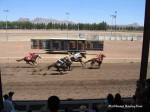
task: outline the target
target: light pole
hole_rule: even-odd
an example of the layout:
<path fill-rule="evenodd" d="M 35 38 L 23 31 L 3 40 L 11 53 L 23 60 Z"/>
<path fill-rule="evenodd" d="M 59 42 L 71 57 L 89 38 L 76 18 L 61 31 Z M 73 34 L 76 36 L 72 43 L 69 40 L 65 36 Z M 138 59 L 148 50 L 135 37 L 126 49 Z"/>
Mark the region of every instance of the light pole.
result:
<path fill-rule="evenodd" d="M 8 41 L 7 28 L 7 12 L 8 14 L 9 10 L 3 10 L 4 13 L 6 13 L 6 29 L 5 27 L 6 31 L 6 41 Z"/>
<path fill-rule="evenodd" d="M 111 36 L 112 38 L 112 33 L 113 21 L 114 15 L 110 15 L 112 19 L 111 22 Z"/>
<path fill-rule="evenodd" d="M 109 15 L 112 17 L 112 21 L 111 25 L 112 23 L 111 28 L 111 37 L 112 35 L 112 30 L 113 24 L 113 20 L 115 20 L 115 37 L 116 35 L 116 20 L 117 16 L 117 12 L 116 10 L 114 15 Z"/>
<path fill-rule="evenodd" d="M 116 35 L 116 21 L 117 15 L 117 11 L 115 11 L 114 20 L 115 18 L 115 37 Z"/>
<path fill-rule="evenodd" d="M 67 12 L 66 14 L 67 16 L 67 39 L 68 37 L 68 15 L 69 15 L 71 14 Z"/>
<path fill-rule="evenodd" d="M 79 30 L 79 22 L 78 24 L 78 32 Z"/>

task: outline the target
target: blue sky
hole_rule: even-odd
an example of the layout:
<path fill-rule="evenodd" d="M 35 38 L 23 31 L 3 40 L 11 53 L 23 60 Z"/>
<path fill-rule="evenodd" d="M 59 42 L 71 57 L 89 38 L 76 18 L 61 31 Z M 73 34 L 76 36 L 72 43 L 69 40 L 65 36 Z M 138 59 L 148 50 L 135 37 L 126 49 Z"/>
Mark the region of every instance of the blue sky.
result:
<path fill-rule="evenodd" d="M 105 21 L 109 24 L 113 23 L 110 15 L 114 15 L 117 10 L 117 14 L 116 23 L 120 25 L 127 24 L 131 24 L 135 22 L 141 25 L 145 24 L 144 23 L 144 22 L 145 0 L 0 0 L 0 20 L 5 21 L 6 15 L 3 11 L 4 10 L 10 10 L 7 14 L 7 17 L 9 21 L 13 21 L 17 20 L 21 17 L 26 18 L 33 19 L 37 17 L 46 18 L 56 19 L 61 20 L 67 20 L 67 17 L 66 12 L 68 12 L 71 14 L 68 16 L 68 20 L 71 21 L 78 23 L 78 22 L 85 23 L 98 23 L 104 21 Z"/>

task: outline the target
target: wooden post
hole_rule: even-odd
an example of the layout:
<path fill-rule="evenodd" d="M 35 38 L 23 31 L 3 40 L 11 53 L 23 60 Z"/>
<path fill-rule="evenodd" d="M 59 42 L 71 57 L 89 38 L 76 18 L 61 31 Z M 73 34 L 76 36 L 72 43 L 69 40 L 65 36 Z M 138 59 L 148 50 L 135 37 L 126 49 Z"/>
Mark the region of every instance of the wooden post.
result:
<path fill-rule="evenodd" d="M 143 39 L 142 54 L 141 62 L 140 77 L 140 81 L 142 81 L 146 79 L 147 75 L 147 68 L 148 64 L 149 50 L 150 35 L 150 0 L 146 0 L 145 12 L 145 16 L 144 29 Z"/>
<path fill-rule="evenodd" d="M 145 14 L 144 29 L 143 39 L 142 52 L 141 62 L 140 75 L 138 83 L 137 81 L 137 86 L 135 94 L 136 94 L 137 98 L 137 102 L 138 104 L 142 104 L 142 100 L 143 100 L 141 97 L 142 92 L 145 90 L 145 81 L 147 77 L 147 70 L 148 64 L 149 50 L 150 34 L 150 0 L 146 0 L 145 10 Z M 141 110 L 138 111 L 141 112 Z"/>
<path fill-rule="evenodd" d="M 0 70 L 0 112 L 3 110 L 3 99 L 2 86 L 1 73 L 1 67 Z"/>

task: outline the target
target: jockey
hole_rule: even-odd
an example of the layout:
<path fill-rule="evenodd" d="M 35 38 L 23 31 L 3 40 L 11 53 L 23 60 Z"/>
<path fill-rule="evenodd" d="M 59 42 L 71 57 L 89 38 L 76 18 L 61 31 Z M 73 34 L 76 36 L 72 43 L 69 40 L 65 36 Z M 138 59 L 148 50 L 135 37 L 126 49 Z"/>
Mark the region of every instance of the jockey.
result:
<path fill-rule="evenodd" d="M 96 58 L 101 58 L 103 54 L 102 53 L 98 53 L 97 55 L 96 53 Z"/>
<path fill-rule="evenodd" d="M 103 54 L 102 53 L 98 53 L 97 55 L 96 53 L 96 59 L 99 59 L 97 60 L 102 61 L 102 58 Z"/>
<path fill-rule="evenodd" d="M 65 57 L 60 59 L 56 62 L 58 62 L 62 65 L 66 66 L 65 62 L 68 57 Z"/>
<path fill-rule="evenodd" d="M 35 54 L 36 53 L 29 53 L 28 58 L 28 60 L 32 60 L 34 58 Z"/>
<path fill-rule="evenodd" d="M 73 55 L 74 59 L 77 60 L 79 59 L 77 58 L 82 58 L 81 54 L 79 53 L 77 53 Z"/>

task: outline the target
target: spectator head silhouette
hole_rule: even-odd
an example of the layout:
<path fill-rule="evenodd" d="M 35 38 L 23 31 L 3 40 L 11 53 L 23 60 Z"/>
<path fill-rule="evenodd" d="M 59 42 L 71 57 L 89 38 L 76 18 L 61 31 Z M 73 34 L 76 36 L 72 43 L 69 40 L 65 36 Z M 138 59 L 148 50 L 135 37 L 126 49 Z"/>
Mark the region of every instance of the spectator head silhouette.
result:
<path fill-rule="evenodd" d="M 9 97 L 12 97 L 14 94 L 14 92 L 10 92 L 8 93 Z"/>
<path fill-rule="evenodd" d="M 136 100 L 136 96 L 134 95 L 132 96 L 133 100 Z"/>
<path fill-rule="evenodd" d="M 57 112 L 58 110 L 60 105 L 60 101 L 59 97 L 56 96 L 52 96 L 48 98 L 47 105 L 50 110 L 50 111 Z"/>
<path fill-rule="evenodd" d="M 121 96 L 118 92 L 115 96 L 115 101 L 120 101 L 121 100 Z"/>
<path fill-rule="evenodd" d="M 6 100 L 10 97 L 6 94 L 3 96 L 5 100 Z"/>
<path fill-rule="evenodd" d="M 107 96 L 107 100 L 109 104 L 112 103 L 113 99 L 114 101 L 114 96 L 112 94 L 108 94 Z"/>

